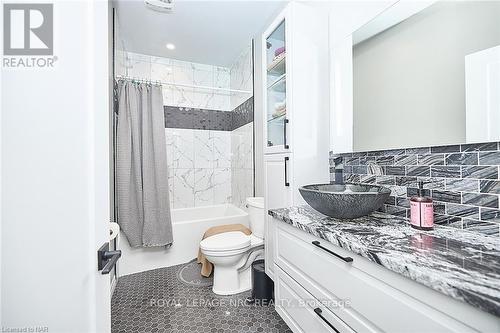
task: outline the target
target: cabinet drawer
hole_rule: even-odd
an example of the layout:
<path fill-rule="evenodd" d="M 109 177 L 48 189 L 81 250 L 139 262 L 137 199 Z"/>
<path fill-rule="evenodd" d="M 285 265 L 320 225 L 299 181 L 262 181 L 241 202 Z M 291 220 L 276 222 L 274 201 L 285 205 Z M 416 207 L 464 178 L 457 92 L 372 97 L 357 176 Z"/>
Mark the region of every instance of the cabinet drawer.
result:
<path fill-rule="evenodd" d="M 365 332 L 468 332 L 475 331 L 470 327 L 400 291 L 360 269 L 358 264 L 365 259 L 330 243 L 303 232 L 283 223 L 276 222 L 277 226 L 276 237 L 275 256 L 276 264 L 287 273 L 317 299 L 324 302 L 335 300 L 341 303 L 346 301 L 349 306 L 339 307 L 329 307 L 329 309 L 354 330 Z M 335 255 L 354 258 L 352 262 L 346 262 Z M 312 241 L 319 242 L 320 247 L 313 245 Z"/>
<path fill-rule="evenodd" d="M 330 332 L 351 333 L 354 331 L 349 327 L 304 289 L 295 281 L 279 268 L 276 272 L 276 309 L 294 332 L 315 333 Z"/>

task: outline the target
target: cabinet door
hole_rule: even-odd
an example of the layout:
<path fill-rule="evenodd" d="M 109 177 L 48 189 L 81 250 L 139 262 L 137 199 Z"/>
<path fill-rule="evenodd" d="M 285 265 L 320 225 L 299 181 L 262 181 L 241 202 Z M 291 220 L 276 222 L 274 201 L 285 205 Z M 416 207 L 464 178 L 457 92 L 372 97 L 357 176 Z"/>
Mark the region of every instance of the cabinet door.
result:
<path fill-rule="evenodd" d="M 265 104 L 264 120 L 265 138 L 265 153 L 285 153 L 290 152 L 289 134 L 290 104 L 290 99 L 287 93 L 287 70 L 290 66 L 287 57 L 287 51 L 289 51 L 288 38 L 288 9 L 285 9 L 274 21 L 262 35 L 263 83 L 263 93 Z"/>
<path fill-rule="evenodd" d="M 271 209 L 282 208 L 291 206 L 292 202 L 292 159 L 290 154 L 277 154 L 275 155 L 269 155 L 264 157 L 265 167 L 265 201 L 267 205 L 266 209 Z"/>
<path fill-rule="evenodd" d="M 274 279 L 274 252 L 275 224 L 272 217 L 266 213 L 270 209 L 288 207 L 292 205 L 292 201 L 291 166 L 292 168 L 290 154 L 279 154 L 275 155 L 266 155 L 264 160 L 265 170 L 265 208 L 266 224 L 265 228 L 266 232 L 265 237 L 266 255 L 265 253 L 266 265 L 266 272 L 270 277 Z"/>

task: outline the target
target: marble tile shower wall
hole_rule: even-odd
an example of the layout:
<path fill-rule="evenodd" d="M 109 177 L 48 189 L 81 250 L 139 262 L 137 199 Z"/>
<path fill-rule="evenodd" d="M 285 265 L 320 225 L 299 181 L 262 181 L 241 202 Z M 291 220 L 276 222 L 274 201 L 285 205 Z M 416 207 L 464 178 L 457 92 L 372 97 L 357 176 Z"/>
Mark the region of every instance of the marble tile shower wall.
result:
<path fill-rule="evenodd" d="M 169 174 L 169 187 L 171 208 L 184 208 L 231 203 L 231 162 L 231 132 L 227 131 L 197 130 L 189 129 L 165 128 Z"/>
<path fill-rule="evenodd" d="M 494 236 L 500 236 L 500 211 L 499 206 L 500 184 L 500 143 L 494 143 L 472 144 L 367 152 L 336 155 L 330 152 L 330 165 L 331 181 L 335 180 L 335 173 L 339 174 L 343 171 L 343 178 L 345 182 L 383 185 L 390 188 L 392 192 L 383 209 L 394 215 L 409 217 L 409 198 L 417 194 L 417 181 L 424 181 L 425 195 L 430 196 L 434 199 L 435 224 L 465 229 Z"/>
<path fill-rule="evenodd" d="M 204 89 L 179 86 L 167 86 L 162 87 L 166 122 L 167 158 L 168 156 L 170 201 L 173 208 L 184 208 L 229 203 L 244 207 L 246 197 L 253 195 L 253 99 L 250 94 L 226 94 Z M 177 84 L 221 88 L 228 88 L 253 91 L 251 47 L 247 47 L 229 68 L 188 62 L 122 51 L 116 51 L 116 74 L 129 77 L 163 81 Z"/>
<path fill-rule="evenodd" d="M 130 78 L 138 78 L 163 81 L 176 84 L 217 88 L 230 88 L 230 68 L 190 62 L 129 52 L 125 52 L 125 68 L 116 74 L 124 75 Z M 231 104 L 230 95 L 219 93 L 214 90 L 173 85 L 171 86 L 166 85 L 162 87 L 164 105 L 179 107 L 197 108 L 204 109 L 226 111 L 231 111 Z"/>
<path fill-rule="evenodd" d="M 254 167 L 253 164 L 253 121 L 236 129 L 231 132 L 231 177 L 232 181 L 231 185 L 232 203 L 241 208 L 245 207 L 247 197 L 253 196 Z"/>
<path fill-rule="evenodd" d="M 254 195 L 253 134 L 254 103 L 253 98 L 249 98 L 248 94 L 232 94 L 230 100 L 232 115 L 231 150 L 232 154 L 231 166 L 232 180 L 231 189 L 232 195 L 232 203 L 237 206 L 244 208 L 246 202 L 246 198 Z M 231 89 L 248 91 L 253 91 L 253 59 L 252 44 L 245 47 L 230 68 L 230 85 Z"/>
<path fill-rule="evenodd" d="M 231 89 L 247 91 L 253 91 L 253 73 L 252 46 L 250 45 L 244 49 L 230 68 L 230 87 Z M 232 94 L 230 98 L 230 102 L 231 110 L 234 110 L 248 99 L 248 94 L 242 94 Z"/>

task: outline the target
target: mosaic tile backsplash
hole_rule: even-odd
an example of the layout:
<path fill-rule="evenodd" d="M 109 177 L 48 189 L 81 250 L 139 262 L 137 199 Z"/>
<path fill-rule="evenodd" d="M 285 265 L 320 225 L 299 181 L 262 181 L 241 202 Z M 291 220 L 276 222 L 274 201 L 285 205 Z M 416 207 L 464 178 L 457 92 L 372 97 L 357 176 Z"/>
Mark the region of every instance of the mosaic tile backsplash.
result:
<path fill-rule="evenodd" d="M 494 236 L 500 236 L 500 211 L 499 207 L 500 185 L 500 142 L 443 146 L 341 154 L 336 155 L 330 152 L 330 168 L 331 180 L 337 182 L 341 180 L 347 183 L 377 184 L 391 188 L 392 194 L 382 209 L 388 213 L 409 218 L 409 198 L 417 194 L 418 181 L 424 181 L 425 195 L 434 198 L 435 224 L 459 228 Z"/>

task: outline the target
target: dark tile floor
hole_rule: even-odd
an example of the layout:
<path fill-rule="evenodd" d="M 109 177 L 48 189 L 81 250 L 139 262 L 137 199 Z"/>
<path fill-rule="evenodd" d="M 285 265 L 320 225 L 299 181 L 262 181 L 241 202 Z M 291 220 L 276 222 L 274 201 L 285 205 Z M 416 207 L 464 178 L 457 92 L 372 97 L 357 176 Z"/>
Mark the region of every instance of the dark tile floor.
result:
<path fill-rule="evenodd" d="M 153 270 L 121 277 L 112 298 L 112 332 L 143 332 L 202 333 L 243 332 L 247 333 L 260 332 L 291 332 L 287 326 L 271 306 L 260 306 L 246 305 L 245 300 L 250 293 L 244 293 L 233 296 L 218 296 L 211 291 L 211 287 L 197 287 L 187 285 L 177 280 L 177 272 L 183 265 Z"/>

